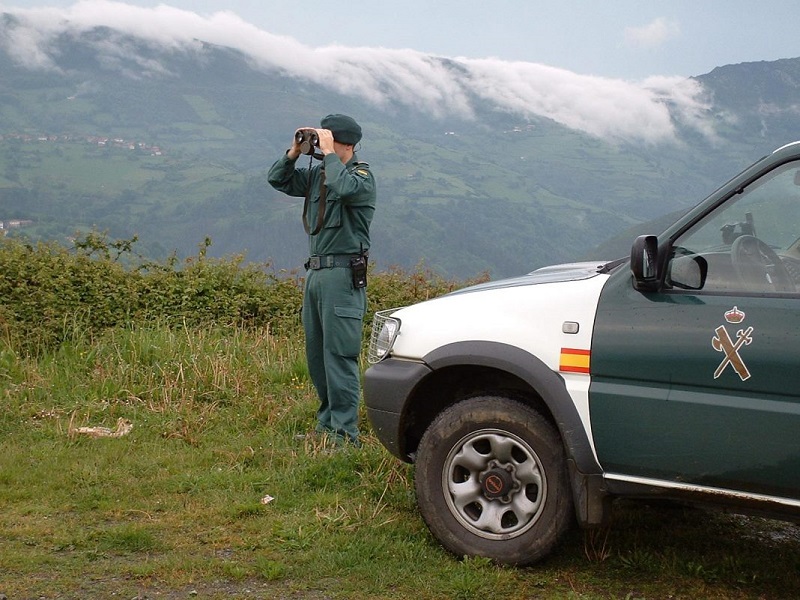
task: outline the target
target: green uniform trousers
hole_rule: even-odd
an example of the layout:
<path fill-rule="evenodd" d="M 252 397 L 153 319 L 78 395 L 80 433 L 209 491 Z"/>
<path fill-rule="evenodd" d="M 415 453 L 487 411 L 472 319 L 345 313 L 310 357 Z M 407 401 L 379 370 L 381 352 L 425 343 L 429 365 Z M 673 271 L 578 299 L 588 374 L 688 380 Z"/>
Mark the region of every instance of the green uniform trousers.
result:
<path fill-rule="evenodd" d="M 354 289 L 350 268 L 335 267 L 308 271 L 305 284 L 302 318 L 306 340 L 306 353 L 310 376 L 320 398 L 317 431 L 329 433 L 341 439 L 358 443 L 358 409 L 361 388 L 359 362 L 363 319 L 366 309 L 366 288 Z"/>

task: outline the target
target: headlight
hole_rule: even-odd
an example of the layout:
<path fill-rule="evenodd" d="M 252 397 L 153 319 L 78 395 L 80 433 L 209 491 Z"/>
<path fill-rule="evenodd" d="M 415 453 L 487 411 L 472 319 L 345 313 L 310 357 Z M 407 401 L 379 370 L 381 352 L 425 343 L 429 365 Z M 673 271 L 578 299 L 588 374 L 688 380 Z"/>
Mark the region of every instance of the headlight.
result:
<path fill-rule="evenodd" d="M 390 316 L 396 309 L 376 312 L 373 321 L 372 329 L 367 359 L 370 364 L 374 364 L 379 362 L 388 355 L 394 343 L 400 327 L 400 320 Z"/>

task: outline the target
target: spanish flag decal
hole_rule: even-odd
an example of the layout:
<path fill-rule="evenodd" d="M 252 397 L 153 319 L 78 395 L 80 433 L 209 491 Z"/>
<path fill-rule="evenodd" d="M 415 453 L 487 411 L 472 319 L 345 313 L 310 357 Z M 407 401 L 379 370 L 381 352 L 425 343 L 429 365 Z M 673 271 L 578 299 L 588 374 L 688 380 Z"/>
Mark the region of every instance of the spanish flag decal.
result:
<path fill-rule="evenodd" d="M 567 348 L 561 348 L 560 363 L 559 370 L 565 372 L 582 373 L 589 374 L 590 370 L 590 350 Z"/>

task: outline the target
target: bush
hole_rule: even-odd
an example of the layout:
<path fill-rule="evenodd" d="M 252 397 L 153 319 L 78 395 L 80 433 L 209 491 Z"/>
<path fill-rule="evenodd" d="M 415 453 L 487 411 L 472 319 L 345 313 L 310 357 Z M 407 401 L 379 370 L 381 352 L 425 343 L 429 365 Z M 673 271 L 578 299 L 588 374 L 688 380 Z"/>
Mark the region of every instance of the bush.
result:
<path fill-rule="evenodd" d="M 14 345 L 30 351 L 58 344 L 74 331 L 100 329 L 116 325 L 129 320 L 131 307 L 135 305 L 137 293 L 135 281 L 119 263 L 105 260 L 94 260 L 85 255 L 71 253 L 55 243 L 40 243 L 33 246 L 5 239 L 0 245 L 0 325 Z"/>
<path fill-rule="evenodd" d="M 262 328 L 284 335 L 299 334 L 303 276 L 293 272 L 276 274 L 269 264 L 245 263 L 242 255 L 215 260 L 206 256 L 211 240 L 205 240 L 196 256 L 180 261 L 173 257 L 163 263 L 138 261 L 133 249 L 135 239 L 110 242 L 102 235 L 92 232 L 74 242 L 71 250 L 53 242 L 33 245 L 11 239 L 0 239 L 0 330 L 5 336 L 7 346 L 25 354 L 37 354 L 78 336 L 94 336 L 110 328 L 155 322 L 169 325 Z M 396 267 L 379 274 L 372 268 L 368 291 L 369 307 L 364 329 L 370 328 L 374 311 L 406 305 L 438 296 L 469 283 L 443 279 L 431 271 L 420 267 L 410 273 Z"/>
<path fill-rule="evenodd" d="M 0 240 L 0 327 L 12 347 L 34 354 L 57 345 L 76 335 L 94 335 L 109 328 L 153 321 L 192 326 L 206 325 L 264 327 L 286 332 L 297 329 L 302 298 L 299 278 L 293 276 L 279 277 L 270 270 L 269 265 L 244 265 L 241 257 L 217 260 L 206 257 L 207 242 L 198 255 L 179 264 L 174 258 L 163 264 L 148 263 L 125 267 L 121 258 L 132 259 L 130 244 L 118 242 L 110 245 L 94 233 L 68 249 L 53 242 L 33 245 L 10 239 Z"/>

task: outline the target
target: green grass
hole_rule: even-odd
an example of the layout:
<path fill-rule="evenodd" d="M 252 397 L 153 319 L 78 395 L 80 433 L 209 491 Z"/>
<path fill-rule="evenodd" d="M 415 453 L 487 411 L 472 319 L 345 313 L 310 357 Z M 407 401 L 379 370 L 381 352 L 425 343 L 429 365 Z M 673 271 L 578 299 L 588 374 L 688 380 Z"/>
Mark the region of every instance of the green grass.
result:
<path fill-rule="evenodd" d="M 613 527 L 590 536 L 574 530 L 551 559 L 532 569 L 501 568 L 484 559 L 459 560 L 445 552 L 430 536 L 415 508 L 412 468 L 387 455 L 363 420 L 364 448 L 333 451 L 323 441 L 296 437 L 312 427 L 315 403 L 298 338 L 236 328 L 171 328 L 155 326 L 111 329 L 98 337 L 75 338 L 36 358 L 22 356 L 6 346 L 0 356 L 0 592 L 10 598 L 188 597 L 194 591 L 199 597 L 476 599 L 481 598 L 787 598 L 800 596 L 800 537 L 796 528 L 758 519 L 745 519 L 677 507 L 621 504 Z M 118 438 L 93 438 L 73 432 L 80 426 L 113 426 L 120 416 L 133 422 L 131 434 Z"/>
<path fill-rule="evenodd" d="M 612 527 L 589 534 L 573 530 L 555 554 L 534 569 L 501 568 L 484 559 L 451 557 L 429 534 L 418 513 L 413 490 L 414 468 L 392 458 L 380 445 L 362 414 L 363 448 L 334 450 L 323 440 L 297 436 L 313 428 L 316 400 L 307 374 L 298 314 L 302 293 L 297 281 L 250 270 L 238 260 L 207 260 L 203 252 L 181 264 L 150 265 L 147 275 L 134 270 L 128 241 L 110 242 L 96 233 L 76 242 L 73 250 L 0 241 L 0 594 L 10 598 L 235 598 L 352 599 L 607 598 L 800 598 L 800 534 L 795 526 L 674 507 L 621 504 Z M 396 269 L 370 274 L 371 311 L 419 302 L 469 283 L 444 280 L 420 268 L 411 273 Z M 119 438 L 91 437 L 77 431 L 83 427 L 115 427 L 119 419 L 131 421 L 134 429 Z"/>
<path fill-rule="evenodd" d="M 17 166 L 19 182 L 12 182 L 3 177 L 4 187 L 19 185 L 30 188 L 41 187 L 56 190 L 78 190 L 82 193 L 108 197 L 130 190 L 149 190 L 142 196 L 149 197 L 156 188 L 163 195 L 169 190 L 190 197 L 190 188 L 202 187 L 203 194 L 210 195 L 242 184 L 243 176 L 229 165 L 211 164 L 198 164 L 183 157 L 169 156 L 148 156 L 149 150 L 131 150 L 114 146 L 100 147 L 81 139 L 71 141 L 29 142 L 18 142 L 13 149 L 6 148 L 4 156 L 0 156 L 0 165 L 13 153 Z M 131 143 L 143 140 L 130 139 Z"/>

